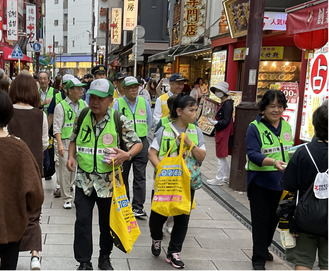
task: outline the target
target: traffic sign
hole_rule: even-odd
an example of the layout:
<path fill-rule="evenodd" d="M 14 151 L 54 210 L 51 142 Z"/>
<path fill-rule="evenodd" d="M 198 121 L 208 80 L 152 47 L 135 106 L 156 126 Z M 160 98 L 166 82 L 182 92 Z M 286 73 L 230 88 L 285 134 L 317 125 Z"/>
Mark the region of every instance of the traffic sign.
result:
<path fill-rule="evenodd" d="M 143 45 L 135 44 L 134 44 L 132 48 L 132 52 L 133 54 L 138 56 L 142 55 L 144 51 L 144 47 Z"/>
<path fill-rule="evenodd" d="M 134 37 L 141 38 L 145 35 L 145 28 L 143 26 L 139 25 L 138 25 L 134 28 L 133 33 Z"/>
<path fill-rule="evenodd" d="M 143 44 L 145 44 L 145 39 L 143 38 L 139 38 L 137 39 L 132 39 L 132 43 Z"/>
<path fill-rule="evenodd" d="M 41 44 L 39 42 L 35 41 L 32 46 L 33 50 L 33 51 L 38 52 L 42 51 L 41 50 Z"/>
<path fill-rule="evenodd" d="M 135 60 L 137 61 L 144 61 L 144 56 L 139 56 L 135 57 L 134 55 L 133 60 L 137 59 Z"/>
<path fill-rule="evenodd" d="M 11 55 L 11 58 L 18 59 L 23 59 L 23 54 L 21 50 L 21 49 L 18 44 L 16 44 Z"/>

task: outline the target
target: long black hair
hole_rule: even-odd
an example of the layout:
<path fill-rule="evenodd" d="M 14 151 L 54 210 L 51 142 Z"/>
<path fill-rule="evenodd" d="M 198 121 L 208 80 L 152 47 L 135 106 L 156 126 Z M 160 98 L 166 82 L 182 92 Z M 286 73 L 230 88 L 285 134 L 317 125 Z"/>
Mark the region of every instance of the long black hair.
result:
<path fill-rule="evenodd" d="M 195 99 L 189 95 L 186 95 L 185 93 L 182 93 L 178 94 L 173 103 L 173 105 L 172 109 L 170 113 L 171 118 L 178 118 L 177 112 L 177 108 L 181 108 L 182 110 L 187 106 L 192 106 L 197 105 L 197 103 Z"/>

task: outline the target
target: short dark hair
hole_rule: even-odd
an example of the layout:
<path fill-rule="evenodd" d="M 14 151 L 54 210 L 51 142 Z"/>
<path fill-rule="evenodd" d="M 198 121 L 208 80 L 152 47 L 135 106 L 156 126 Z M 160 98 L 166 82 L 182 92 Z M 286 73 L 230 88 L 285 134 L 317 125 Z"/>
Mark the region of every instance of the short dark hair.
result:
<path fill-rule="evenodd" d="M 177 111 L 178 108 L 181 108 L 182 110 L 187 106 L 193 106 L 197 104 L 196 100 L 192 97 L 189 95 L 184 94 L 186 93 L 179 93 L 175 99 L 173 103 L 173 105 L 172 109 L 170 113 L 171 118 L 178 118 Z"/>
<path fill-rule="evenodd" d="M 2 128 L 8 125 L 8 124 L 12 117 L 14 113 L 13 105 L 8 95 L 5 91 L 1 90 L 0 91 L 0 127 Z"/>
<path fill-rule="evenodd" d="M 317 137 L 322 140 L 328 140 L 328 101 L 325 101 L 323 104 L 314 111 L 313 116 L 312 123 L 314 127 L 315 135 Z"/>
<path fill-rule="evenodd" d="M 0 81 L 0 89 L 6 91 L 4 92 L 8 93 L 9 87 L 9 81 L 7 79 L 3 78 L 1 78 Z"/>
<path fill-rule="evenodd" d="M 39 108 L 40 106 L 40 96 L 36 82 L 31 76 L 23 74 L 19 74 L 12 82 L 10 88 L 9 95 L 11 99 L 13 104 L 20 102 L 26 103 L 34 107 Z"/>
<path fill-rule="evenodd" d="M 283 92 L 278 90 L 267 90 L 264 95 L 258 104 L 258 107 L 261 112 L 265 110 L 266 106 L 268 105 L 276 99 L 277 99 L 278 103 L 284 107 L 285 110 L 287 107 L 287 101 L 285 96 Z"/>

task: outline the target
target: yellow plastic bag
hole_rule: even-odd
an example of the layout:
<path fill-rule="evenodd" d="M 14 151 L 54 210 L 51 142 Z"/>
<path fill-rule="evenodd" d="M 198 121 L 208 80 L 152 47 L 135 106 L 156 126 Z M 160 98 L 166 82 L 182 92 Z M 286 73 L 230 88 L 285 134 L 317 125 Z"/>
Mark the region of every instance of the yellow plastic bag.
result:
<path fill-rule="evenodd" d="M 156 168 L 156 172 L 153 201 L 152 201 L 151 210 L 164 216 L 174 216 L 183 214 L 190 215 L 191 207 L 190 173 L 183 158 L 184 146 L 184 140 L 185 134 L 182 132 L 179 155 L 175 157 L 169 157 L 170 152 L 174 144 L 173 143 L 166 155 L 160 162 Z"/>
<path fill-rule="evenodd" d="M 114 169 L 113 165 L 113 191 L 112 202 L 110 210 L 110 232 L 113 238 L 113 241 L 116 247 L 126 253 L 130 253 L 135 242 L 140 234 L 140 230 L 138 224 L 134 215 L 132 211 L 131 205 L 127 197 L 125 186 L 123 182 L 121 171 L 120 167 L 118 167 L 119 175 L 121 186 L 119 187 L 116 186 Z M 112 163 L 114 166 L 114 162 L 112 158 Z"/>

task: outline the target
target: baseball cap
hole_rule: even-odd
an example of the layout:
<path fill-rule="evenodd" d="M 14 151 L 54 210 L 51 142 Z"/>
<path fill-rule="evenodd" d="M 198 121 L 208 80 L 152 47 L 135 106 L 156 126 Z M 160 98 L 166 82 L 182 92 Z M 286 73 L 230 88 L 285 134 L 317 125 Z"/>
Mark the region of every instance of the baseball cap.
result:
<path fill-rule="evenodd" d="M 65 84 L 70 80 L 74 78 L 74 76 L 70 74 L 65 74 L 62 79 L 62 83 Z"/>
<path fill-rule="evenodd" d="M 174 73 L 174 75 L 173 73 L 169 79 L 170 82 L 177 81 L 188 81 L 188 79 L 187 79 L 182 75 L 184 74 L 178 73 Z"/>
<path fill-rule="evenodd" d="M 75 78 L 73 78 L 67 82 L 65 87 L 66 89 L 67 90 L 71 88 L 76 86 L 78 87 L 82 86 L 81 87 L 86 85 L 85 83 L 81 83 L 79 79 Z"/>
<path fill-rule="evenodd" d="M 118 72 L 116 76 L 116 79 L 119 80 L 123 79 L 128 76 L 128 73 L 125 71 L 120 71 L 122 72 Z"/>
<path fill-rule="evenodd" d="M 107 73 L 107 67 L 104 65 L 99 65 L 95 66 L 92 70 L 91 72 L 94 76 L 96 73 Z"/>
<path fill-rule="evenodd" d="M 92 94 L 103 98 L 109 96 L 109 95 L 113 96 L 114 88 L 112 84 L 109 80 L 105 79 L 97 79 L 93 81 L 92 82 L 88 91 L 87 94 Z"/>
<path fill-rule="evenodd" d="M 136 78 L 132 76 L 129 76 L 125 78 L 124 79 L 122 82 L 122 86 L 123 88 L 128 86 L 135 85 L 140 85 L 140 84 Z"/>

